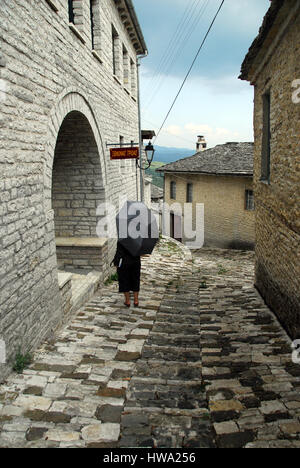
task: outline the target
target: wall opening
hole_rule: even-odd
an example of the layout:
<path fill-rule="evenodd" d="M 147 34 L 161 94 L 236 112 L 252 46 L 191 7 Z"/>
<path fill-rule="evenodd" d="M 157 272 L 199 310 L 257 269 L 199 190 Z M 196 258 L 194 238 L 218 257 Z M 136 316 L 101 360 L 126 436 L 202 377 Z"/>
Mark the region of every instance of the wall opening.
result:
<path fill-rule="evenodd" d="M 81 112 L 73 111 L 67 115 L 62 124 L 58 134 L 54 157 L 52 181 L 52 205 L 54 212 L 55 233 L 57 249 L 58 268 L 66 270 L 75 269 L 101 269 L 102 261 L 100 259 L 104 244 L 102 239 L 97 238 L 96 227 L 99 219 L 96 215 L 97 206 L 105 201 L 105 195 L 99 153 L 92 129 L 86 117 Z"/>

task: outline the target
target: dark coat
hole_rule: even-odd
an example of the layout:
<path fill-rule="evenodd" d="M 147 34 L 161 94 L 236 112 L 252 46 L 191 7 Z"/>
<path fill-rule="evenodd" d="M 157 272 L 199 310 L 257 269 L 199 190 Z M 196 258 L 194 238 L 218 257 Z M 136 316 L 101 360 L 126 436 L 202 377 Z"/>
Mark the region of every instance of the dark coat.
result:
<path fill-rule="evenodd" d="M 138 292 L 140 289 L 140 281 L 141 263 L 140 256 L 134 257 L 118 242 L 115 256 L 113 260 L 113 264 L 117 267 L 119 287 L 119 292 L 126 292 L 133 291 Z"/>
<path fill-rule="evenodd" d="M 118 241 L 117 246 L 117 248 L 113 261 L 114 266 L 123 268 L 124 267 L 130 267 L 136 265 L 140 265 L 141 263 L 140 256 L 134 257 L 136 256 L 132 256 Z"/>

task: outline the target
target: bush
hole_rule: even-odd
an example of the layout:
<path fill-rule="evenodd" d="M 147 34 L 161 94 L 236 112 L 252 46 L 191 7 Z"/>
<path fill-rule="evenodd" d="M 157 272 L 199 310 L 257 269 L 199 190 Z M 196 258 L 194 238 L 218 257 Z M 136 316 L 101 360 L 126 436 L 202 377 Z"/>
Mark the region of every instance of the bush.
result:
<path fill-rule="evenodd" d="M 27 353 L 24 355 L 22 354 L 20 348 L 16 355 L 14 364 L 13 369 L 15 371 L 19 374 L 21 374 L 25 368 L 26 368 L 31 364 L 32 360 L 32 356 L 28 353 Z"/>

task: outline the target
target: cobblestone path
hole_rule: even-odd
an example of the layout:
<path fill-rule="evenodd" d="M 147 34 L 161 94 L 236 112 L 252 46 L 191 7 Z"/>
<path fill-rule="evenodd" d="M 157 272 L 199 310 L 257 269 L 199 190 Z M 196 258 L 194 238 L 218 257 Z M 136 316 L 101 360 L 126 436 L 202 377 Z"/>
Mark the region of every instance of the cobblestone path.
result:
<path fill-rule="evenodd" d="M 292 363 L 290 341 L 253 286 L 253 253 L 203 249 L 195 253 L 193 262 L 186 251 L 164 239 L 153 256 L 143 262 L 143 279 L 140 308 L 124 308 L 115 284 L 107 285 L 49 342 L 44 344 L 34 355 L 33 363 L 22 375 L 12 374 L 0 388 L 0 447 L 284 447 L 300 447 L 300 366 Z"/>

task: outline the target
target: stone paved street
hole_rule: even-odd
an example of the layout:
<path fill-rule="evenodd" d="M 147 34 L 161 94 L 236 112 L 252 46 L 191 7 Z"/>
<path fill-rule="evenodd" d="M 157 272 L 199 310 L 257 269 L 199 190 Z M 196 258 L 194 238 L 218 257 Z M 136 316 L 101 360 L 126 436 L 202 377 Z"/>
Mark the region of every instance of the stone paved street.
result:
<path fill-rule="evenodd" d="M 0 388 L 0 447 L 284 447 L 300 447 L 300 366 L 292 364 L 290 340 L 253 287 L 253 253 L 204 249 L 195 253 L 192 258 L 187 250 L 164 239 L 151 257 L 143 260 L 143 281 L 139 308 L 125 308 L 115 282 L 103 287 L 52 340 L 44 344 L 34 355 L 33 364 L 20 375 L 14 373 Z"/>

